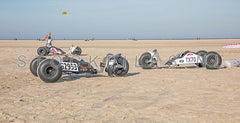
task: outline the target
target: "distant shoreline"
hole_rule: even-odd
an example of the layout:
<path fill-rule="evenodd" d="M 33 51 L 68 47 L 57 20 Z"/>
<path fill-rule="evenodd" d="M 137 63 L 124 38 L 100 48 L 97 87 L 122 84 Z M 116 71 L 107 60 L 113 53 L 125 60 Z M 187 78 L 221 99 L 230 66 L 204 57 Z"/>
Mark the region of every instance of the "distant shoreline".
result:
<path fill-rule="evenodd" d="M 153 39 L 149 38 L 151 39 L 134 39 L 137 40 L 198 40 L 195 38 L 174 38 L 168 39 L 170 38 L 166 39 L 162 38 L 164 39 Z M 202 38 L 199 40 L 211 40 L 226 39 L 240 39 L 240 38 Z M 0 39 L 1 40 L 16 40 L 14 41 L 19 40 L 40 40 L 38 39 Z M 93 39 L 96 40 L 134 40 L 132 39 Z M 87 40 L 85 39 L 53 39 L 56 40 Z"/>

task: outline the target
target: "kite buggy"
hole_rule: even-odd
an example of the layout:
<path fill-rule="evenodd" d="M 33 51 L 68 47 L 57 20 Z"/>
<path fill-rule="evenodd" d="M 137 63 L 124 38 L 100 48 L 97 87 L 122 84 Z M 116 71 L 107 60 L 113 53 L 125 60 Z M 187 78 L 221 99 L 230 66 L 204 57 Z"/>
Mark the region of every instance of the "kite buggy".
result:
<path fill-rule="evenodd" d="M 129 69 L 129 65 L 127 60 L 119 54 L 115 55 L 111 54 L 107 54 L 102 60 L 100 63 L 100 69 L 98 70 L 93 68 L 93 66 L 89 63 L 82 60 L 79 60 L 65 56 L 58 61 L 54 59 L 48 59 L 42 56 L 37 57 L 32 60 L 30 64 L 30 71 L 31 71 L 33 75 L 37 76 L 43 81 L 48 83 L 52 83 L 58 81 L 61 77 L 63 73 L 68 74 L 80 74 L 84 73 L 93 74 L 102 73 L 105 67 L 105 71 L 109 74 L 107 75 L 112 77 L 115 76 L 123 76 L 127 74 Z"/>
<path fill-rule="evenodd" d="M 213 51 L 209 52 L 202 50 L 198 51 L 197 53 L 189 51 L 188 50 L 179 54 L 175 56 L 170 56 L 168 61 L 166 62 L 164 62 L 162 61 L 160 56 L 156 49 L 155 50 L 146 52 L 141 55 L 138 61 L 141 68 L 142 67 L 144 69 L 148 69 L 157 68 L 157 64 L 158 62 L 163 65 L 168 65 L 170 68 L 172 65 L 177 66 L 187 64 L 194 64 L 198 66 L 199 67 L 205 67 L 208 69 L 216 69 L 220 68 L 221 62 L 222 64 L 222 59 L 220 55 L 216 52 Z M 137 63 L 134 64 L 137 66 Z M 136 58 L 137 60 L 137 57 Z"/>
<path fill-rule="evenodd" d="M 49 53 L 60 55 L 63 55 L 67 53 L 65 52 L 61 49 L 54 46 L 49 47 L 45 46 L 42 47 L 39 47 L 37 50 L 37 54 L 41 56 L 45 56 L 49 55 Z M 71 53 L 73 55 L 81 55 L 82 51 L 80 47 L 72 45 L 70 48 L 69 53 Z"/>

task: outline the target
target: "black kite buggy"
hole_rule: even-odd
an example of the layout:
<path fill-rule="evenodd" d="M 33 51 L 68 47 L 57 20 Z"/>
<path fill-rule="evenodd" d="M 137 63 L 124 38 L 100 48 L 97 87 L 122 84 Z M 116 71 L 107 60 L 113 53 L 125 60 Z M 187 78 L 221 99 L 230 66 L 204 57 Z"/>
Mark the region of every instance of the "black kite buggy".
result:
<path fill-rule="evenodd" d="M 170 56 L 168 61 L 166 62 L 164 62 L 162 61 L 160 56 L 156 49 L 152 51 L 148 51 L 142 54 L 138 60 L 139 66 L 143 68 L 144 69 L 148 69 L 157 68 L 157 64 L 158 62 L 162 65 L 167 65 L 168 67 L 175 66 L 183 65 L 188 64 L 194 64 L 198 66 L 199 67 L 205 67 L 208 69 L 216 69 L 220 68 L 221 62 L 222 64 L 222 59 L 220 55 L 216 52 L 212 51 L 208 52 L 203 50 L 201 50 L 195 53 L 195 52 L 188 51 L 182 52 L 175 56 Z M 135 64 L 138 68 L 137 63 L 135 63 Z M 137 60 L 137 57 L 136 58 Z"/>
<path fill-rule="evenodd" d="M 80 74 L 84 73 L 93 74 L 102 73 L 105 67 L 105 70 L 108 74 L 108 76 L 119 76 L 119 77 L 123 76 L 127 74 L 129 69 L 129 65 L 127 60 L 119 54 L 115 55 L 111 54 L 107 54 L 102 60 L 100 63 L 100 69 L 98 70 L 93 68 L 93 66 L 89 63 L 82 60 L 79 60 L 65 56 L 58 61 L 54 59 L 48 59 L 42 56 L 37 57 L 32 60 L 30 64 L 30 71 L 31 71 L 33 75 L 38 76 L 42 81 L 50 83 L 58 81 L 61 77 L 63 73 L 68 74 Z"/>

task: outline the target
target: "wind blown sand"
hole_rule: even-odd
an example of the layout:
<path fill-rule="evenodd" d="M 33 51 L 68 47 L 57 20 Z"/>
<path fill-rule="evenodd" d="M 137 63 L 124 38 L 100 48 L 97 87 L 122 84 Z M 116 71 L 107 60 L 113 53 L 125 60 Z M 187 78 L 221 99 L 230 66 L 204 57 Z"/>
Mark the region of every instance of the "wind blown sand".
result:
<path fill-rule="evenodd" d="M 188 50 L 196 52 L 200 50 L 215 51 L 221 55 L 223 60 L 236 59 L 240 60 L 240 49 L 222 49 L 223 45 L 234 43 L 239 43 L 240 39 L 221 39 L 217 40 L 141 40 L 137 41 L 125 40 L 97 40 L 88 42 L 73 40 L 53 40 L 54 46 L 61 48 L 65 51 L 73 44 L 82 47 L 83 53 L 80 57 L 88 62 L 90 56 L 94 57 L 99 56 L 96 60 L 98 64 L 107 53 L 115 54 L 120 53 L 126 57 L 130 65 L 130 70 L 126 77 L 108 77 L 106 73 L 94 75 L 86 75 L 71 77 L 64 75 L 57 83 L 46 83 L 31 74 L 29 67 L 31 60 L 37 55 L 36 51 L 38 47 L 45 45 L 45 42 L 31 40 L 0 40 L 0 47 L 0 122 L 77 122 L 168 122 L 240 122 L 240 68 L 227 68 L 215 70 L 208 70 L 204 68 L 194 68 L 190 67 L 186 68 L 182 66 L 176 69 L 170 69 L 166 68 L 158 69 L 145 70 L 135 67 L 135 56 L 139 56 L 146 51 L 152 50 L 156 48 L 164 61 L 168 60 L 169 56 Z M 21 55 L 26 56 L 19 58 L 26 62 L 26 66 L 21 68 L 16 65 L 25 65 L 16 59 Z"/>

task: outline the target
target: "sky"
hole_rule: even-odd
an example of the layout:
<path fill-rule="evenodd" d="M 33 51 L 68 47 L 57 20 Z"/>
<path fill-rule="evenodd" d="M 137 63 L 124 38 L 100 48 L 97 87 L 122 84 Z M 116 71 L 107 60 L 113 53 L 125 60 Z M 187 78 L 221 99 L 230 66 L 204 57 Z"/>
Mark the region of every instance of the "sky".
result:
<path fill-rule="evenodd" d="M 125 39 L 129 38 L 144 39 L 182 39 L 195 38 L 198 36 L 202 38 L 240 38 L 240 0 L 0 0 L 0 39 L 31 39 L 44 38 L 47 33 L 51 32 L 53 36 L 53 39 L 85 39 L 94 37 L 96 39 Z M 67 16 L 62 16 L 62 12 L 69 12 Z"/>

